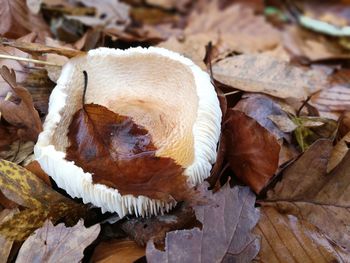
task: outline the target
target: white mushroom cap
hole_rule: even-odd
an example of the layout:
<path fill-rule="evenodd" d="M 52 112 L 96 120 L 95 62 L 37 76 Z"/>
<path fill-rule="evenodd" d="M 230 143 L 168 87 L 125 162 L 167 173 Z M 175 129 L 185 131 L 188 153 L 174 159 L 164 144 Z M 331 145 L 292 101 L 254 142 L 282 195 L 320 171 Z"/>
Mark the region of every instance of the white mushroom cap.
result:
<path fill-rule="evenodd" d="M 61 75 L 51 95 L 49 105 L 49 111 L 44 124 L 44 128 L 35 147 L 35 155 L 43 170 L 53 178 L 59 187 L 65 189 L 67 193 L 73 197 L 82 198 L 84 203 L 91 203 L 101 208 L 103 212 L 107 211 L 116 212 L 122 217 L 127 214 L 146 215 L 158 214 L 169 210 L 176 203 L 168 203 L 158 200 L 153 200 L 145 196 L 121 195 L 118 190 L 92 181 L 92 175 L 65 158 L 66 154 L 66 149 L 69 145 L 67 134 L 74 113 L 80 109 L 83 87 L 82 71 L 86 70 L 89 76 L 88 90 L 85 99 L 85 104 L 92 103 L 99 104 L 119 114 L 132 117 L 135 123 L 146 128 L 152 136 L 153 142 L 157 149 L 156 155 L 160 157 L 169 157 L 184 168 L 184 175 L 188 177 L 188 182 L 195 185 L 201 182 L 210 175 L 211 168 L 216 160 L 218 139 L 220 135 L 221 113 L 217 96 L 208 74 L 203 71 L 190 60 L 178 54 L 162 48 L 138 48 L 123 50 L 101 48 L 89 51 L 86 56 L 80 56 L 72 59 L 63 67 Z"/>

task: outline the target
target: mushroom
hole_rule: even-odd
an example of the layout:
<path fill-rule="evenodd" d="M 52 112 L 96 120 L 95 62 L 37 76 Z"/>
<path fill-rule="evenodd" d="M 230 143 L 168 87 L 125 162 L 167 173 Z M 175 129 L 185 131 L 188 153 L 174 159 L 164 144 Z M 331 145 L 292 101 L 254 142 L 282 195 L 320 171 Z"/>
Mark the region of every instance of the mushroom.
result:
<path fill-rule="evenodd" d="M 66 150 L 69 145 L 68 130 L 74 114 L 82 107 L 81 99 L 83 94 L 84 80 L 81 75 L 84 70 L 89 73 L 88 89 L 85 96 L 85 103 L 92 103 L 104 106 L 113 112 L 126 116 L 130 116 L 135 123 L 147 129 L 150 134 L 157 149 L 156 156 L 170 158 L 183 168 L 183 175 L 187 177 L 187 182 L 193 186 L 200 183 L 209 176 L 212 166 L 216 162 L 218 140 L 220 135 L 221 117 L 221 112 L 217 95 L 208 74 L 195 65 L 191 60 L 171 51 L 161 48 L 142 48 L 138 47 L 125 50 L 102 48 L 89 51 L 86 55 L 70 59 L 65 65 L 50 98 L 48 114 L 45 121 L 43 131 L 39 136 L 35 149 L 35 155 L 43 170 L 53 178 L 59 187 L 65 190 L 70 196 L 81 198 L 84 203 L 91 203 L 101 208 L 103 212 L 117 212 L 120 217 L 130 214 L 145 216 L 169 211 L 176 203 L 153 199 L 143 195 L 135 196 L 130 194 L 122 195 L 116 189 L 101 183 L 93 183 L 92 174 L 83 170 L 72 161 L 66 160 Z"/>

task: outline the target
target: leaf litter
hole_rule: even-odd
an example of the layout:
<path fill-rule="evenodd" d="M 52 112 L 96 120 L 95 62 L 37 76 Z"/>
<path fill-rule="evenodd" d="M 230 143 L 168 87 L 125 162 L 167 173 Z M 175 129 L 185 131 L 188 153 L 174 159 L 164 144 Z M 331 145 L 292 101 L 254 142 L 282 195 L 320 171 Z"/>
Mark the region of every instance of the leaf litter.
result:
<path fill-rule="evenodd" d="M 320 1 L 272 2 L 267 4 L 260 1 L 186 1 L 107 1 L 99 3 L 92 1 L 44 1 L 3 1 L 0 10 L 2 21 L 0 51 L 6 58 L 1 60 L 3 82 L 0 87 L 0 157 L 7 160 L 0 160 L 0 241 L 4 244 L 1 257 L 12 262 L 28 262 L 28 258 L 39 258 L 45 262 L 57 262 L 64 255 L 69 255 L 71 262 L 94 260 L 98 262 L 130 262 L 141 259 L 150 262 L 166 261 L 171 262 L 223 262 L 227 261 L 254 262 L 348 262 L 350 255 L 348 211 L 349 139 L 348 67 L 347 63 L 349 46 L 348 39 L 343 37 L 350 23 L 347 0 L 327 4 Z M 144 46 L 156 45 L 176 51 L 191 59 L 204 70 L 211 72 L 214 83 L 221 91 L 218 98 L 225 103 L 218 160 L 208 181 L 215 188 L 213 193 L 205 182 L 197 191 L 190 191 L 177 166 L 172 160 L 156 160 L 153 167 L 147 167 L 142 160 L 133 159 L 134 167 L 126 162 L 122 171 L 135 177 L 127 182 L 112 181 L 109 176 L 115 164 L 124 162 L 121 156 L 112 156 L 110 149 L 113 144 L 132 149 L 136 144 L 126 145 L 119 138 L 103 136 L 113 123 L 118 123 L 120 131 L 126 134 L 125 124 L 129 124 L 137 130 L 140 138 L 146 134 L 142 127 L 137 127 L 128 116 L 114 115 L 100 105 L 84 105 L 85 109 L 77 112 L 70 131 L 71 147 L 67 158 L 79 162 L 85 169 L 94 172 L 94 181 L 125 185 L 124 193 L 148 194 L 159 185 L 165 187 L 153 198 L 186 200 L 167 214 L 149 218 L 129 217 L 113 222 L 115 215 L 103 214 L 97 209 L 65 196 L 33 160 L 33 146 L 40 132 L 48 107 L 48 97 L 60 72 L 61 66 L 69 59 L 99 46 L 126 48 L 139 45 Z M 149 183 L 146 188 L 137 188 L 134 183 L 137 178 L 147 179 Z M 91 130 L 87 117 L 97 124 L 98 132 Z M 91 148 L 98 149 L 99 156 L 90 156 L 86 154 Z M 77 135 L 85 135 L 85 144 L 77 144 Z M 169 176 L 176 178 L 177 184 L 171 185 L 168 180 Z M 144 146 L 154 150 L 151 139 L 147 138 L 150 143 Z M 148 168 L 148 172 L 140 174 L 139 167 Z M 92 213 L 98 216 L 91 221 L 87 216 Z M 12 240 L 24 240 L 18 247 Z M 16 61 L 20 56 L 28 61 Z M 59 66 L 44 66 L 48 62 Z M 199 201 L 198 191 L 204 195 Z M 84 227 L 81 218 L 87 219 Z M 86 237 L 86 242 L 79 242 Z"/>

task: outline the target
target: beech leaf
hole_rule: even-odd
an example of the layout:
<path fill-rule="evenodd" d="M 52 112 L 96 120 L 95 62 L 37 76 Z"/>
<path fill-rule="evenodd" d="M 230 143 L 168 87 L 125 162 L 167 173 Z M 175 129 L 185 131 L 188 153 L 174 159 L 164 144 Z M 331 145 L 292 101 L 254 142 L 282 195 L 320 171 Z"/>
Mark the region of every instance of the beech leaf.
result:
<path fill-rule="evenodd" d="M 235 173 L 238 178 L 247 184 L 257 193 L 258 193 L 266 186 L 277 170 L 279 161 L 280 148 L 281 148 L 275 136 L 263 127 L 253 119 L 249 117 L 240 111 L 230 109 L 227 112 L 227 120 L 225 124 L 223 132 L 226 137 L 227 147 L 227 157 L 231 168 Z"/>
<path fill-rule="evenodd" d="M 25 241 L 20 250 L 17 258 L 16 263 L 35 262 L 71 262 L 80 262 L 83 257 L 83 250 L 96 239 L 100 231 L 100 224 L 94 225 L 88 228 L 85 228 L 82 219 L 74 227 L 65 227 L 63 223 L 54 226 L 48 219 L 43 226 L 39 229 Z"/>
<path fill-rule="evenodd" d="M 312 69 L 304 69 L 293 66 L 285 62 L 263 54 L 258 55 L 245 54 L 226 58 L 213 65 L 214 78 L 219 82 L 237 89 L 249 92 L 259 92 L 280 98 L 293 98 L 302 100 L 321 89 L 329 86 L 326 74 L 320 70 Z"/>
<path fill-rule="evenodd" d="M 198 262 L 250 262 L 257 255 L 260 246 L 258 238 L 249 231 L 256 225 L 259 215 L 258 210 L 254 208 L 255 198 L 254 194 L 246 187 L 238 187 L 230 188 L 229 184 L 225 184 L 216 194 L 211 194 L 206 190 L 208 196 L 214 202 L 207 205 L 195 207 L 196 217 L 202 224 L 202 229 L 196 228 L 189 230 L 181 230 L 167 233 L 165 242 L 166 246 L 164 251 L 157 250 L 152 241 L 148 241 L 146 252 L 148 262 L 189 262 L 193 263 Z M 205 183 L 202 186 L 203 190 L 209 186 Z"/>
<path fill-rule="evenodd" d="M 349 175 L 350 155 L 348 152 L 341 162 L 331 173 L 327 174 L 327 166 L 332 150 L 332 142 L 326 139 L 322 139 L 317 141 L 296 161 L 288 167 L 283 173 L 283 178 L 281 182 L 277 183 L 274 189 L 268 192 L 268 199 L 260 203 L 276 207 L 281 212 L 287 214 L 291 214 L 312 224 L 318 228 L 340 246 L 350 251 L 350 235 L 348 229 L 350 222 L 348 211 L 350 204 Z"/>
<path fill-rule="evenodd" d="M 135 124 L 130 117 L 122 116 L 115 113 L 100 105 L 94 104 L 86 104 L 84 108 L 76 112 L 69 127 L 68 137 L 70 141 L 70 145 L 67 149 L 67 153 L 66 158 L 73 161 L 87 172 L 93 173 L 92 178 L 94 183 L 100 183 L 115 188 L 122 194 L 133 194 L 134 196 L 143 195 L 151 198 L 169 201 L 172 200 L 183 200 L 193 198 L 193 192 L 189 187 L 186 176 L 182 174 L 183 168 L 175 163 L 171 158 L 164 158 L 155 156 L 156 148 L 153 144 L 151 136 L 146 129 Z"/>
<path fill-rule="evenodd" d="M 260 220 L 254 231 L 262 237 L 261 242 L 261 249 L 256 259 L 257 262 L 282 263 L 301 263 L 308 262 L 312 263 L 345 262 L 349 259 L 350 253 L 345 250 L 341 247 L 333 242 L 330 238 L 313 225 L 292 215 L 287 215 L 279 213 L 274 207 L 264 206 L 260 209 L 261 215 Z"/>

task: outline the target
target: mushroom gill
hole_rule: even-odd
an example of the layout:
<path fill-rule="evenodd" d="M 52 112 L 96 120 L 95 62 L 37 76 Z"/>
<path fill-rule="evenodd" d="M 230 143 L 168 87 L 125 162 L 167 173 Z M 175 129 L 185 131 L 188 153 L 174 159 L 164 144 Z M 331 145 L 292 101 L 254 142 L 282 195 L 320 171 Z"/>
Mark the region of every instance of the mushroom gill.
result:
<path fill-rule="evenodd" d="M 170 158 L 184 169 L 184 174 L 192 185 L 196 185 L 209 176 L 212 165 L 216 159 L 216 149 L 220 133 L 221 113 L 218 100 L 208 74 L 204 72 L 191 61 L 176 53 L 160 48 L 131 48 L 126 51 L 104 48 L 89 51 L 86 56 L 80 56 L 72 59 L 65 65 L 55 88 L 50 96 L 49 112 L 35 148 L 35 154 L 42 167 L 56 182 L 59 187 L 64 189 L 73 197 L 82 198 L 85 203 L 91 203 L 102 208 L 102 211 L 116 212 L 122 217 L 130 212 L 141 216 L 166 212 L 176 203 L 152 199 L 146 196 L 121 195 L 117 189 L 101 184 L 93 182 L 92 175 L 65 158 L 69 141 L 67 136 L 72 119 L 75 113 L 82 108 L 82 98 L 84 83 L 81 72 L 86 71 L 89 77 L 88 88 L 85 97 L 85 104 L 93 103 L 104 106 L 113 112 L 125 116 L 131 117 L 134 122 L 147 130 L 152 138 L 156 151 L 156 156 Z"/>

